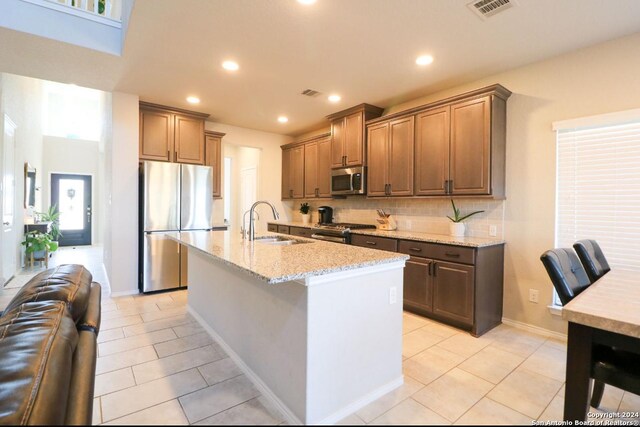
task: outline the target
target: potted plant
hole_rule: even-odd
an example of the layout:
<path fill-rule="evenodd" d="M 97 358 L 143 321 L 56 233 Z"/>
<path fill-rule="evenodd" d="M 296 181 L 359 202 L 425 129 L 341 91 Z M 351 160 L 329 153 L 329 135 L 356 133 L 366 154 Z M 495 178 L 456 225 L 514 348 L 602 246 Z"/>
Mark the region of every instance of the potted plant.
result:
<path fill-rule="evenodd" d="M 37 214 L 40 222 L 51 222 L 51 227 L 50 234 L 53 241 L 58 242 L 60 237 L 62 236 L 59 226 L 60 214 L 55 203 L 54 205 L 50 206 L 46 212 L 38 212 Z"/>
<path fill-rule="evenodd" d="M 453 217 L 447 216 L 451 221 L 450 226 L 450 235 L 456 237 L 460 237 L 464 236 L 465 232 L 465 225 L 462 221 L 476 214 L 484 212 L 483 210 L 475 211 L 463 216 L 461 216 L 460 210 L 457 208 L 452 198 L 451 202 L 453 210 Z"/>
<path fill-rule="evenodd" d="M 58 248 L 58 242 L 52 240 L 51 234 L 47 233 L 42 233 L 38 231 L 32 231 L 25 234 L 25 239 L 20 243 L 25 247 L 25 251 L 28 257 L 32 259 L 42 259 L 46 260 L 48 253 L 55 252 Z"/>
<path fill-rule="evenodd" d="M 311 215 L 309 213 L 310 208 L 309 204 L 305 202 L 306 203 L 301 203 L 300 208 L 299 210 L 302 215 L 302 220 L 304 225 L 308 225 L 310 223 L 310 219 Z"/>

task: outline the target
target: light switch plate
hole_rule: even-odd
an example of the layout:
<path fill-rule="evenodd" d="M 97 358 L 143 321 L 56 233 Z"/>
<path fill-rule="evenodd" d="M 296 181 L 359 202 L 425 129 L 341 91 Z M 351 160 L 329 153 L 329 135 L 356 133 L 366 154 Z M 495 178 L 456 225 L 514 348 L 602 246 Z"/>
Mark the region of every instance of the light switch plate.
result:
<path fill-rule="evenodd" d="M 535 289 L 529 289 L 529 301 L 533 303 L 538 303 L 539 301 L 539 290 Z"/>
<path fill-rule="evenodd" d="M 495 225 L 490 225 L 489 228 L 489 235 L 493 237 L 496 237 L 497 235 L 497 226 Z"/>

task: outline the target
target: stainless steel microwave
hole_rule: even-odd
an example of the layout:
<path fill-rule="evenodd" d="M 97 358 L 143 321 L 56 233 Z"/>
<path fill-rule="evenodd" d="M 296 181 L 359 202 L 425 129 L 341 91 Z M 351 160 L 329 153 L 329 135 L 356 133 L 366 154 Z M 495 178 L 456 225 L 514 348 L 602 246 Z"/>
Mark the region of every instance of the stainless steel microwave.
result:
<path fill-rule="evenodd" d="M 366 167 L 355 167 L 353 168 L 345 168 L 332 170 L 331 181 L 331 195 L 351 195 L 366 194 L 366 175 L 365 177 Z"/>

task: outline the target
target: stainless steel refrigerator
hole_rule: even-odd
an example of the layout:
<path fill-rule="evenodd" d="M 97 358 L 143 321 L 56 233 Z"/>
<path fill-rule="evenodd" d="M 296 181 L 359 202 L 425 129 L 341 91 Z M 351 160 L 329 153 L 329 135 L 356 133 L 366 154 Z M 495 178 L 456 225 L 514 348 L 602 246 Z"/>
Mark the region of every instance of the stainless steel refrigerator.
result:
<path fill-rule="evenodd" d="M 211 216 L 212 210 L 212 167 L 162 162 L 146 161 L 140 164 L 140 210 L 139 287 L 142 292 L 150 292 L 178 288 L 187 286 L 187 249 L 164 235 L 165 231 L 209 230 L 212 228 Z"/>

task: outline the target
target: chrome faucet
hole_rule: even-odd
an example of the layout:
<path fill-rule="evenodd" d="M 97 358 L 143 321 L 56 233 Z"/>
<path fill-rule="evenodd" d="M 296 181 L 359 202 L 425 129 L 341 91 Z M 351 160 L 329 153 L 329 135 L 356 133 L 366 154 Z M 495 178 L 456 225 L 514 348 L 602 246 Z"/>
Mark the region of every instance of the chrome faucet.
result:
<path fill-rule="evenodd" d="M 243 238 L 243 240 L 247 238 L 247 233 L 248 231 L 246 225 L 246 215 L 251 211 L 249 210 L 248 210 L 244 212 L 243 217 L 241 228 L 242 240 Z M 258 212 L 255 212 L 256 217 L 258 220 L 260 219 L 259 214 Z"/>
<path fill-rule="evenodd" d="M 252 241 L 255 239 L 254 213 L 256 207 L 260 204 L 266 204 L 270 206 L 272 210 L 275 221 L 279 219 L 279 214 L 274 206 L 270 202 L 266 201 L 256 201 L 251 207 L 249 211 L 249 240 Z"/>

